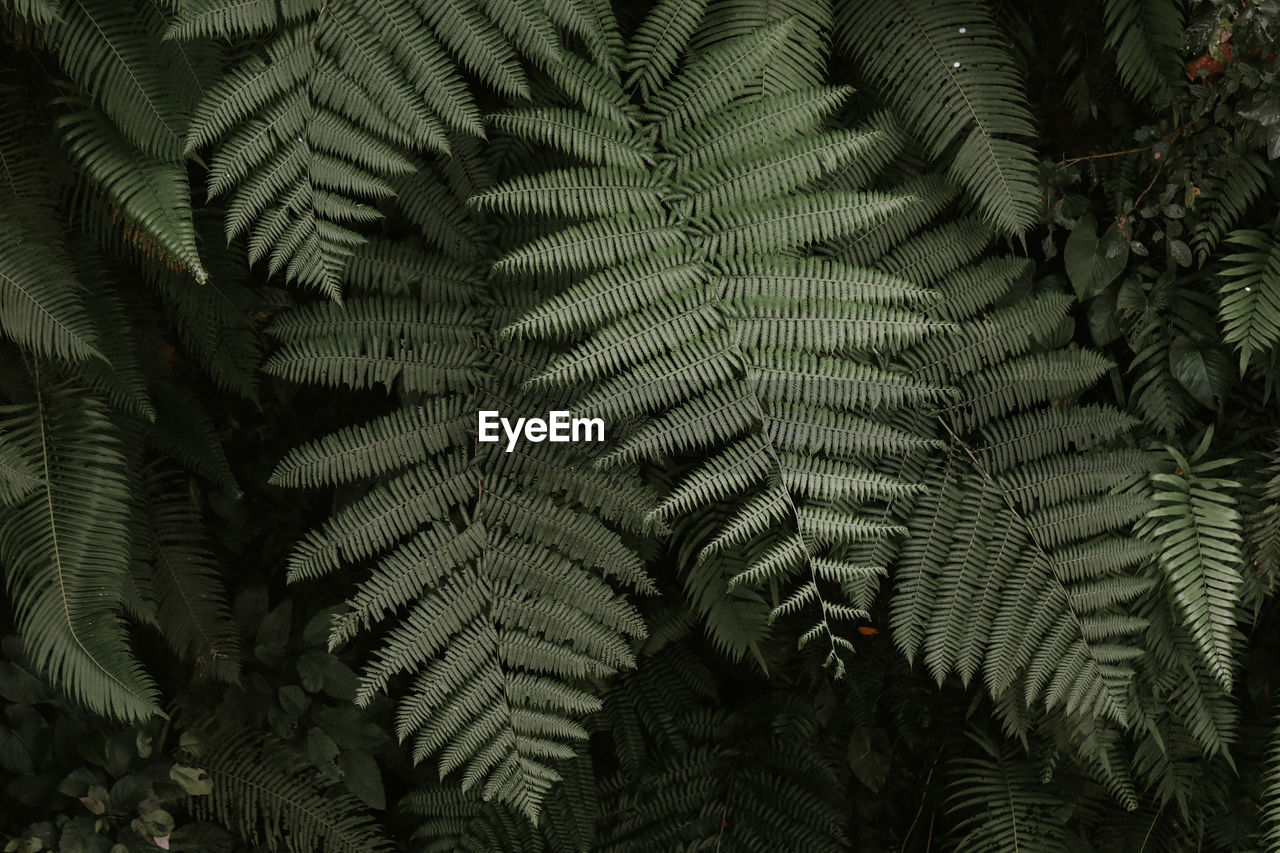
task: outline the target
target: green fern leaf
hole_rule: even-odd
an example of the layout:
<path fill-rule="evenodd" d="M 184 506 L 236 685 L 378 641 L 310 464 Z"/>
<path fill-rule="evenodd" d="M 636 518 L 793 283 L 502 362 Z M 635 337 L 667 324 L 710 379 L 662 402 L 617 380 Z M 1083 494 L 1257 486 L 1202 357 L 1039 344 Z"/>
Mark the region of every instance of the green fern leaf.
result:
<path fill-rule="evenodd" d="M 1226 256 L 1223 260 L 1230 265 L 1220 273 L 1224 280 L 1220 293 L 1219 319 L 1223 326 L 1223 342 L 1235 344 L 1240 353 L 1240 372 L 1244 374 L 1253 355 L 1268 353 L 1280 339 L 1280 244 L 1269 235 L 1258 231 L 1235 231 L 1228 237 L 1228 241 L 1246 250 Z"/>
<path fill-rule="evenodd" d="M 1241 552 L 1242 526 L 1235 499 L 1229 490 L 1241 486 L 1235 481 L 1204 475 L 1237 461 L 1229 459 L 1209 462 L 1200 459 L 1213 433 L 1209 432 L 1199 451 L 1188 458 L 1172 447 L 1166 448 L 1176 465 L 1175 473 L 1155 473 L 1151 475 L 1157 507 L 1149 512 L 1146 535 L 1161 548 L 1160 565 L 1172 603 L 1181 614 L 1208 669 L 1228 693 L 1231 689 L 1235 659 L 1236 612 L 1242 584 L 1241 572 L 1244 562 Z"/>
<path fill-rule="evenodd" d="M 61 25 L 50 33 L 49 41 L 67 72 L 103 109 L 125 139 L 149 157 L 172 163 L 181 160 L 186 123 L 182 108 L 157 58 L 156 49 L 129 5 L 93 0 L 70 0 L 63 10 Z"/>
<path fill-rule="evenodd" d="M 1182 64 L 1178 52 L 1183 30 L 1182 6 L 1173 0 L 1139 0 L 1133 3 L 1122 0 L 1107 0 L 1105 9 L 1106 47 L 1117 50 L 1117 64 L 1121 81 L 1139 99 L 1151 94 L 1165 95 L 1182 73 Z"/>
<path fill-rule="evenodd" d="M 146 545 L 150 562 L 150 576 L 156 595 L 156 620 L 161 633 L 179 655 L 195 664 L 198 671 L 220 681 L 236 683 L 239 679 L 239 638 L 227 605 L 218 567 L 203 540 L 203 524 L 190 501 L 188 485 L 177 475 L 156 474 L 146 482 Z"/>
<path fill-rule="evenodd" d="M 75 112 L 59 119 L 58 123 L 71 157 L 101 189 L 126 220 L 146 236 L 133 238 L 140 243 L 153 242 L 144 251 L 165 256 L 178 266 L 187 270 L 197 283 L 203 284 L 208 276 L 198 252 L 185 167 L 176 163 L 161 162 L 147 157 L 120 134 L 107 117 L 77 98 L 65 98 L 64 102 L 80 108 Z"/>
<path fill-rule="evenodd" d="M 915 135 L 925 141 L 931 157 L 945 159 L 950 177 L 967 191 L 988 221 L 1005 232 L 1020 233 L 1034 220 L 1038 193 L 1034 155 L 1020 139 L 1033 135 L 1033 130 L 1020 76 L 989 9 L 973 0 L 949 0 L 931 3 L 879 0 L 873 5 L 846 3 L 837 8 L 837 37 L 842 48 L 881 90 Z"/>
<path fill-rule="evenodd" d="M 65 257 L 51 247 L 24 239 L 23 231 L 17 223 L 0 219 L 0 331 L 33 352 L 70 361 L 104 357 L 96 349 L 96 330 L 79 297 L 80 287 Z"/>
<path fill-rule="evenodd" d="M 7 437 L 23 442 L 22 456 L 38 461 L 41 486 L 21 503 L 0 510 L 0 560 L 28 655 L 50 680 L 95 713 L 123 720 L 144 720 L 159 712 L 157 691 L 131 653 L 117 614 L 128 566 L 128 488 L 117 442 L 97 402 L 78 388 L 36 389 L 36 404 L 5 407 L 4 418 L 17 424 Z"/>
<path fill-rule="evenodd" d="M 214 786 L 210 796 L 191 797 L 190 804 L 198 816 L 213 818 L 235 829 L 244 837 L 271 850 L 306 850 L 321 853 L 356 853 L 361 850 L 381 853 L 395 849 L 352 796 L 345 794 L 333 797 L 323 795 L 320 775 L 286 744 L 244 732 L 214 729 L 200 734 L 198 758 Z"/>

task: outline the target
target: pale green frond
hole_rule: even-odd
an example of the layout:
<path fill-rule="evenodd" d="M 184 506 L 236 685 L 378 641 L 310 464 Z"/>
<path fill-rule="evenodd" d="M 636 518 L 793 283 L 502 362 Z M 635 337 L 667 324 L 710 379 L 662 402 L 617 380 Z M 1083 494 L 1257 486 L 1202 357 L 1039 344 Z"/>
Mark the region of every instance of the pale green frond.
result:
<path fill-rule="evenodd" d="M 944 277 L 979 257 L 994 237 L 989 225 L 972 218 L 961 218 L 923 232 L 894 247 L 889 253 L 877 258 L 875 267 L 889 273 L 900 276 L 922 287 L 931 287 Z"/>
<path fill-rule="evenodd" d="M 1090 404 L 1079 406 L 1061 406 L 1034 410 L 1008 418 L 997 420 L 982 426 L 982 443 L 977 452 L 985 465 L 994 472 L 1014 469 L 1021 464 L 1074 449 L 1081 452 L 1125 433 L 1136 425 L 1136 419 L 1112 407 Z"/>
<path fill-rule="evenodd" d="M 596 461 L 597 466 L 609 467 L 672 455 L 691 449 L 708 449 L 728 442 L 763 418 L 757 398 L 748 385 L 738 384 L 727 388 L 717 387 L 704 394 L 671 408 L 647 422 L 618 442 L 616 447 Z"/>
<path fill-rule="evenodd" d="M 447 517 L 451 506 L 467 498 L 476 487 L 475 476 L 468 474 L 454 453 L 439 460 L 421 464 L 369 492 L 333 515 L 322 529 L 310 532 L 296 547 L 288 562 L 290 579 L 313 578 L 334 570 L 341 564 L 365 559 L 387 548 L 421 526 L 437 522 Z"/>
<path fill-rule="evenodd" d="M 1206 176 L 1211 178 L 1201 190 L 1191 222 L 1192 243 L 1199 262 L 1202 266 L 1226 234 L 1239 228 L 1247 211 L 1266 191 L 1268 178 L 1273 174 L 1270 165 L 1259 153 L 1251 151 L 1243 153 L 1231 151 L 1230 156 L 1223 158 L 1220 175 Z"/>
<path fill-rule="evenodd" d="M 798 195 L 753 205 L 714 211 L 698 221 L 698 227 L 706 232 L 711 254 L 724 256 L 768 253 L 810 246 L 817 243 L 864 234 L 910 206 L 917 199 L 892 193 L 868 192 L 864 193 L 836 193 L 814 196 Z"/>
<path fill-rule="evenodd" d="M 165 35 L 165 39 L 226 38 L 247 38 L 269 31 L 277 25 L 278 17 L 276 4 L 268 0 L 189 0 L 178 5 L 178 12 Z"/>
<path fill-rule="evenodd" d="M 1241 547 L 1243 529 L 1233 490 L 1241 487 L 1237 481 L 1204 475 L 1218 466 L 1193 456 L 1190 460 L 1172 448 L 1167 448 L 1176 466 L 1173 473 L 1152 473 L 1152 498 L 1158 506 L 1150 511 L 1142 528 L 1145 537 L 1160 547 L 1159 565 L 1173 606 L 1180 612 L 1206 667 L 1226 692 L 1230 692 L 1236 663 L 1237 612 L 1245 562 Z"/>
<path fill-rule="evenodd" d="M 763 430 L 776 445 L 794 452 L 838 456 L 858 456 L 877 457 L 912 453 L 942 446 L 940 441 L 822 405 L 812 405 L 801 400 L 773 401 L 762 421 Z"/>
<path fill-rule="evenodd" d="M 1152 461 L 1145 453 L 1131 450 L 1117 450 L 1067 456 L 1061 455 L 1038 461 L 1028 461 L 1012 472 L 999 478 L 1001 488 L 1021 505 L 1030 508 L 1053 505 L 1076 495 L 1104 492 L 1122 484 L 1133 481 L 1150 470 Z"/>
<path fill-rule="evenodd" d="M 954 200 L 958 192 L 956 185 L 937 175 L 925 174 L 908 179 L 896 187 L 900 200 L 893 209 L 858 231 L 841 233 L 833 247 L 835 259 L 858 266 L 878 266 L 887 271 L 896 272 L 881 263 L 881 259 L 896 248 L 900 248 L 932 221 Z M 973 244 L 947 247 L 941 256 L 934 259 L 934 263 L 954 258 L 958 252 L 975 258 L 982 250 Z"/>
<path fill-rule="evenodd" d="M 963 378 L 959 384 L 962 402 L 951 409 L 950 413 L 962 430 L 968 430 L 1002 415 L 1036 404 L 1064 398 L 1093 383 L 1114 364 L 1101 355 L 1087 350 L 1073 352 L 1054 351 L 1024 355 Z"/>
<path fill-rule="evenodd" d="M 626 59 L 621 69 L 629 74 L 625 86 L 638 92 L 641 98 L 647 100 L 665 84 L 675 69 L 689 41 L 707 9 L 708 0 L 658 0 L 631 39 Z"/>
<path fill-rule="evenodd" d="M 634 109 L 613 68 L 589 63 L 571 53 L 566 53 L 558 60 L 544 69 L 553 82 L 570 98 L 583 106 L 592 120 L 602 120 L 612 125 L 629 128 L 635 124 L 632 115 Z"/>
<path fill-rule="evenodd" d="M 779 482 L 773 482 L 756 494 L 740 502 L 731 517 L 721 524 L 714 538 L 698 553 L 700 562 L 716 552 L 741 545 L 764 534 L 786 519 L 791 510 L 791 501 L 789 495 Z"/>
<path fill-rule="evenodd" d="M 1272 235 L 1258 231 L 1235 231 L 1228 237 L 1228 241 L 1243 250 L 1226 256 L 1223 261 L 1228 264 L 1219 274 L 1223 280 L 1220 292 L 1219 319 L 1223 326 L 1223 341 L 1235 345 L 1240 353 L 1240 369 L 1242 374 L 1246 371 L 1252 356 L 1268 354 L 1280 340 L 1280 243 Z"/>
<path fill-rule="evenodd" d="M 659 505 L 653 512 L 658 517 L 673 519 L 712 502 L 746 491 L 749 487 L 771 475 L 774 467 L 771 449 L 767 443 L 755 437 L 747 437 L 729 445 L 687 474 L 680 484 Z"/>
<path fill-rule="evenodd" d="M 885 500 L 917 493 L 924 490 L 924 486 L 889 475 L 867 470 L 842 460 L 813 458 L 792 454 L 782 454 L 778 460 L 784 484 L 794 493 L 823 501 L 837 501 L 846 500 L 861 503 L 873 500 Z"/>
<path fill-rule="evenodd" d="M 675 155 L 673 163 L 678 174 L 724 162 L 739 156 L 744 152 L 778 143 L 817 129 L 823 120 L 848 100 L 852 90 L 846 87 L 810 87 L 765 97 L 744 99 L 741 104 L 711 115 L 683 130 L 679 135 L 663 140 L 664 149 Z"/>
<path fill-rule="evenodd" d="M 786 195 L 800 188 L 807 188 L 819 179 L 837 170 L 842 164 L 855 160 L 883 143 L 883 135 L 876 132 L 845 131 L 791 140 L 753 152 L 746 157 L 678 175 L 676 187 L 680 199 L 686 196 L 692 215 L 697 216 L 721 207 L 750 203 Z"/>
<path fill-rule="evenodd" d="M 394 472 L 424 461 L 461 440 L 472 428 L 474 417 L 464 409 L 462 398 L 450 397 L 427 401 L 421 406 L 398 408 L 389 414 L 360 426 L 346 428 L 294 449 L 277 466 L 270 479 L 271 484 L 288 487 L 314 487 L 352 482 Z"/>
<path fill-rule="evenodd" d="M 480 0 L 487 18 L 512 46 L 539 66 L 547 65 L 559 59 L 564 54 L 545 4 L 534 0 Z"/>
<path fill-rule="evenodd" d="M 648 163 L 646 146 L 638 142 L 626 127 L 609 119 L 574 110 L 551 107 L 505 110 L 490 117 L 491 125 L 500 132 L 558 150 L 591 164 L 636 169 L 644 167 Z"/>
<path fill-rule="evenodd" d="M 936 300 L 937 293 L 917 286 L 904 278 L 871 269 L 843 264 L 816 257 L 791 258 L 783 256 L 755 255 L 729 258 L 720 262 L 717 283 L 721 289 L 722 298 L 728 300 L 746 300 L 764 297 L 776 297 L 797 300 L 860 302 L 880 306 L 931 307 Z"/>
<path fill-rule="evenodd" d="M 950 393 L 951 389 L 923 382 L 904 373 L 830 357 L 822 357 L 784 349 L 771 349 L 752 354 L 753 370 L 758 378 L 760 394 L 771 398 L 821 403 L 832 408 L 874 410 L 933 400 Z"/>
<path fill-rule="evenodd" d="M 550 217 L 579 218 L 655 214 L 660 212 L 663 199 L 648 173 L 643 171 L 605 167 L 601 168 L 574 168 L 547 172 L 531 176 L 519 176 L 472 199 L 470 203 L 481 209 L 507 214 L 532 214 Z"/>
<path fill-rule="evenodd" d="M 715 306 L 702 297 L 704 288 L 698 288 L 675 296 L 653 307 L 625 316 L 552 361 L 533 381 L 537 385 L 582 385 L 613 375 L 627 373 L 630 365 L 646 363 L 655 355 L 668 351 L 682 341 L 696 338 L 715 329 L 721 317 Z"/>
<path fill-rule="evenodd" d="M 441 42 L 458 60 L 462 66 L 505 97 L 517 100 L 529 98 L 528 83 L 513 48 L 488 18 L 469 0 L 442 0 L 438 2 L 411 0 L 421 18 L 428 21 Z"/>
<path fill-rule="evenodd" d="M 792 28 L 790 21 L 782 21 L 762 28 L 748 35 L 727 41 L 702 54 L 649 100 L 648 107 L 658 116 L 657 131 L 662 140 L 675 136 L 687 128 L 699 124 L 737 96 L 771 59 Z"/>
<path fill-rule="evenodd" d="M 588 270 L 637 260 L 647 255 L 682 248 L 688 245 L 688 238 L 682 231 L 664 223 L 662 217 L 640 216 L 594 220 L 567 228 L 537 239 L 506 254 L 495 262 L 494 269 L 502 273 L 527 274 L 540 271 L 561 270 Z"/>
<path fill-rule="evenodd" d="M 833 28 L 832 4 L 823 0 L 718 0 L 710 8 L 694 40 L 693 49 L 702 52 L 723 41 L 745 34 L 749 34 L 776 22 L 787 21 L 791 23 L 791 29 L 777 51 L 776 58 L 762 68 L 752 88 L 764 96 L 825 82 Z"/>
<path fill-rule="evenodd" d="M 633 262 L 609 267 L 587 278 L 563 292 L 547 298 L 502 331 L 503 336 L 509 338 L 565 338 L 579 332 L 601 327 L 634 311 L 636 306 L 666 300 L 681 292 L 694 288 L 708 279 L 705 265 L 692 260 L 687 252 L 678 251 L 653 253 Z"/>

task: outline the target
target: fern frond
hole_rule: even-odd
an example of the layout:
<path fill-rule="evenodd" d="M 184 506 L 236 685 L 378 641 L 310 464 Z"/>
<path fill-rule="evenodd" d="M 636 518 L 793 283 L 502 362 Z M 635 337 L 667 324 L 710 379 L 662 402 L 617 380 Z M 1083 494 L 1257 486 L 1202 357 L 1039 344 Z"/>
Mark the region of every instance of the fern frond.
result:
<path fill-rule="evenodd" d="M 466 67 L 513 96 L 528 95 L 513 49 L 480 9 L 468 3 L 436 4 L 420 9 L 409 0 L 382 0 L 371 4 L 335 3 L 312 12 L 269 42 L 265 56 L 251 55 L 212 86 L 197 108 L 186 140 L 187 153 L 222 140 L 210 166 L 210 194 L 229 193 L 227 236 L 249 230 L 252 262 L 268 256 L 270 269 L 334 295 L 352 252 L 365 241 L 358 228 L 382 215 L 371 204 L 396 192 L 388 180 L 414 169 L 404 149 L 449 150 L 445 127 L 480 134 L 479 114 L 445 51 L 456 54 Z M 533 5 L 512 2 L 485 6 L 524 47 L 550 59 L 550 23 Z M 421 14 L 430 21 L 430 28 L 414 24 Z"/>
<path fill-rule="evenodd" d="M 969 738 L 979 751 L 976 757 L 957 758 L 952 764 L 955 775 L 951 781 L 947 805 L 948 812 L 964 816 L 957 824 L 957 832 L 964 832 L 957 849 L 981 851 L 991 850 L 1048 851 L 1060 850 L 1065 840 L 1065 813 L 1063 801 L 1041 778 L 1041 771 L 1035 762 L 1018 754 L 1015 749 L 982 734 L 969 733 Z"/>
<path fill-rule="evenodd" d="M 456 397 L 429 402 L 424 407 L 402 408 L 362 426 L 347 428 L 291 451 L 279 464 L 269 480 L 274 485 L 293 487 L 314 487 L 339 484 L 379 476 L 422 462 L 457 442 L 470 428 L 472 419 Z"/>
<path fill-rule="evenodd" d="M 221 0 L 194 0 L 179 6 L 179 13 L 166 31 L 165 38 L 186 40 L 215 37 L 228 39 L 252 37 L 274 29 L 278 22 L 277 6 L 265 0 L 242 0 L 232 3 Z"/>
<path fill-rule="evenodd" d="M 1227 241 L 1244 250 L 1226 256 L 1223 260 L 1229 265 L 1218 274 L 1224 279 L 1220 292 L 1219 319 L 1223 326 L 1223 341 L 1235 345 L 1240 354 L 1240 373 L 1244 374 L 1254 354 L 1267 354 L 1280 340 L 1280 242 L 1271 235 L 1261 231 L 1244 230 L 1232 232 Z"/>
<path fill-rule="evenodd" d="M 1268 179 L 1272 173 L 1269 164 L 1256 152 L 1237 153 L 1233 151 L 1221 166 L 1221 174 L 1213 176 L 1215 180 L 1206 182 L 1193 213 L 1191 224 L 1192 242 L 1199 263 L 1203 265 L 1225 235 L 1239 228 L 1248 209 L 1266 191 Z"/>
<path fill-rule="evenodd" d="M 98 185 L 125 220 L 132 223 L 154 242 L 158 252 L 189 272 L 198 283 L 204 283 L 208 276 L 198 252 L 185 167 L 176 163 L 161 162 L 145 156 L 118 132 L 106 116 L 75 98 L 65 98 L 65 102 L 82 108 L 57 120 L 72 160 L 84 170 L 90 181 Z"/>
<path fill-rule="evenodd" d="M 130 5 L 100 0 L 69 0 L 62 9 L 61 24 L 50 34 L 49 41 L 66 71 L 102 108 L 123 137 L 147 156 L 160 161 L 175 163 L 182 158 L 186 121 L 182 108 L 157 57 L 156 49 Z"/>
<path fill-rule="evenodd" d="M 1004 232 L 1019 233 L 1029 226 L 1035 216 L 1038 177 L 1034 156 L 1022 139 L 1034 133 L 1021 78 L 989 8 L 973 0 L 949 0 L 931 3 L 878 1 L 872 5 L 846 3 L 837 9 L 837 37 L 842 48 L 875 83 L 918 138 L 925 141 L 931 157 L 945 159 L 950 177 L 973 198 L 987 220 Z"/>
<path fill-rule="evenodd" d="M 626 84 L 627 88 L 639 92 L 645 99 L 658 90 L 670 77 L 707 8 L 709 0 L 658 0 L 630 41 L 626 60 L 621 69 L 629 74 Z"/>
<path fill-rule="evenodd" d="M 362 427 L 346 429 L 294 452 L 278 468 L 275 481 L 297 485 L 379 480 L 299 543 L 289 562 L 290 580 L 319 577 L 349 563 L 374 563 L 332 626 L 330 644 L 341 644 L 385 622 L 386 630 L 362 676 L 356 700 L 366 704 L 406 673 L 417 673 L 399 696 L 396 728 L 419 762 L 433 757 L 438 772 L 536 822 L 560 774 L 558 766 L 587 735 L 579 719 L 599 709 L 591 683 L 635 662 L 629 641 L 645 634 L 643 619 L 618 591 L 653 589 L 642 564 L 616 530 L 641 530 L 650 499 L 629 480 L 593 471 L 584 456 L 562 445 L 531 444 L 511 449 L 476 441 L 475 410 L 535 411 L 537 407 L 563 405 L 554 394 L 526 394 L 520 387 L 548 367 L 546 356 L 515 342 L 494 347 L 486 325 L 514 314 L 493 308 L 474 269 L 452 258 L 432 264 L 423 256 L 383 245 L 352 270 L 381 290 L 406 261 L 440 283 L 401 284 L 399 296 L 378 295 L 293 310 L 275 319 L 272 333 L 291 342 L 268 363 L 268 369 L 355 388 L 375 377 L 394 375 L 409 355 L 417 360 L 417 375 L 399 374 L 413 401 Z M 488 180 L 477 172 L 464 185 L 483 188 Z"/>
<path fill-rule="evenodd" d="M 710 6 L 705 19 L 699 28 L 692 46 L 697 52 L 705 52 L 718 43 L 753 32 L 780 21 L 788 21 L 792 26 L 777 52 L 777 59 L 763 67 L 752 90 L 767 95 L 825 82 L 833 22 L 831 3 L 818 0 L 785 0 L 781 2 L 762 2 L 758 0 L 720 0 Z"/>
<path fill-rule="evenodd" d="M 15 222 L 3 218 L 0 222 L 0 332 L 32 351 L 47 356 L 72 361 L 103 357 L 96 348 L 97 334 L 91 317 L 87 313 L 80 299 L 81 288 L 67 259 L 53 247 L 26 238 L 22 228 Z"/>
<path fill-rule="evenodd" d="M 37 461 L 41 486 L 20 503 L 0 510 L 0 561 L 28 655 L 50 680 L 92 711 L 116 719 L 138 721 L 159 713 L 157 690 L 132 655 L 118 617 L 122 586 L 128 571 L 128 485 L 118 444 L 98 403 L 81 389 L 36 389 L 36 404 L 5 407 L 4 418 L 18 422 L 6 437 L 23 443 L 22 456 Z"/>
<path fill-rule="evenodd" d="M 1106 47 L 1116 49 L 1117 65 L 1121 81 L 1139 100 L 1151 94 L 1164 96 L 1182 73 L 1182 63 L 1178 53 L 1183 31 L 1183 6 L 1174 0 L 1138 0 L 1134 3 L 1123 0 L 1107 0 L 1105 7 Z"/>
<path fill-rule="evenodd" d="M 161 633 L 180 656 L 195 663 L 198 670 L 220 681 L 239 682 L 239 638 L 227 604 L 218 567 L 205 542 L 202 521 L 191 503 L 187 486 L 180 476 L 157 472 L 146 481 L 145 508 L 146 553 L 150 564 L 150 577 L 156 596 L 156 621 Z"/>
<path fill-rule="evenodd" d="M 1200 457 L 1207 444 L 1189 458 L 1170 446 L 1166 449 L 1176 465 L 1173 473 L 1152 473 L 1153 500 L 1159 505 L 1150 511 L 1143 533 L 1162 549 L 1159 563 L 1173 605 L 1181 613 L 1206 666 L 1227 693 L 1231 690 L 1235 660 L 1236 611 L 1240 596 L 1244 559 L 1241 552 L 1242 524 L 1231 489 L 1241 487 L 1237 481 L 1204 475 L 1238 460 L 1203 461 Z"/>
<path fill-rule="evenodd" d="M 649 106 L 659 115 L 658 132 L 663 137 L 677 136 L 685 128 L 696 124 L 733 99 L 750 79 L 759 73 L 790 32 L 791 21 L 780 21 L 738 38 L 728 40 L 697 57 L 696 61 L 649 100 Z"/>
<path fill-rule="evenodd" d="M 190 798 L 190 805 L 196 813 L 235 828 L 244 837 L 273 850 L 312 850 L 318 853 L 356 853 L 361 850 L 380 853 L 394 849 L 356 799 L 345 793 L 332 797 L 321 794 L 323 779 L 288 745 L 243 732 L 212 730 L 201 736 L 198 758 L 214 786 L 211 796 Z"/>
<path fill-rule="evenodd" d="M 609 165 L 624 168 L 638 169 L 646 165 L 645 153 L 628 128 L 611 120 L 579 111 L 552 107 L 505 110 L 490 117 L 491 124 L 497 131 L 562 151 L 567 155 L 595 165 Z"/>

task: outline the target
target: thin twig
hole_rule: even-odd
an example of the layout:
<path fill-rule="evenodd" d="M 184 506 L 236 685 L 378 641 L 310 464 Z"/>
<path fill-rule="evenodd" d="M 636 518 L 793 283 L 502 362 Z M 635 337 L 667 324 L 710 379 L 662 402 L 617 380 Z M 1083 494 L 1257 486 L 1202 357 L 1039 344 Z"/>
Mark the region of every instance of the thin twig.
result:
<path fill-rule="evenodd" d="M 942 755 L 942 750 L 940 749 L 931 766 L 922 789 L 922 795 L 918 808 L 908 829 L 902 840 L 901 849 L 905 850 L 908 841 L 922 814 L 927 797 L 929 786 L 935 771 L 936 766 Z M 931 832 L 932 830 L 932 820 L 931 822 Z"/>

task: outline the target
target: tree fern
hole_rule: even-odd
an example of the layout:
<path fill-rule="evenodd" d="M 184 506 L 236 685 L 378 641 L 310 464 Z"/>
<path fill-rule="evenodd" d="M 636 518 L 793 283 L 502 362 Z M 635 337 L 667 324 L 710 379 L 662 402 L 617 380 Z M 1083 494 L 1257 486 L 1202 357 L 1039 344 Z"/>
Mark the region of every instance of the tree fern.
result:
<path fill-rule="evenodd" d="M 646 499 L 625 480 L 594 473 L 579 454 L 541 444 L 512 451 L 475 442 L 475 410 L 534 411 L 556 403 L 553 395 L 523 393 L 519 387 L 547 358 L 518 345 L 492 348 L 477 300 L 483 283 L 466 263 L 421 257 L 457 283 L 428 304 L 432 280 L 422 277 L 419 294 L 394 298 L 371 293 L 345 303 L 301 310 L 277 319 L 274 333 L 288 343 L 267 369 L 334 384 L 384 383 L 402 393 L 403 407 L 362 427 L 344 430 L 290 455 L 276 471 L 276 482 L 298 484 L 335 483 L 375 477 L 382 481 L 301 542 L 290 562 L 291 579 L 318 577 L 345 562 L 380 560 L 333 626 L 332 643 L 341 643 L 406 607 L 364 672 L 357 700 L 366 704 L 402 672 L 418 672 L 399 704 L 397 735 L 413 741 L 416 760 L 434 758 L 441 777 L 460 770 L 463 789 L 475 788 L 536 820 L 553 782 L 560 778 L 554 762 L 573 756 L 572 744 L 587 734 L 577 719 L 599 707 L 590 683 L 634 662 L 627 639 L 645 634 L 643 623 L 614 587 L 649 590 L 641 563 L 610 526 L 638 529 Z M 496 317 L 507 319 L 522 303 L 498 290 Z M 363 288 L 379 289 L 391 279 L 378 274 L 365 279 Z M 348 329 L 336 341 L 333 324 Z M 352 373 L 346 363 L 370 364 Z"/>
<path fill-rule="evenodd" d="M 1143 593 L 1150 582 L 1124 575 L 1150 558 L 1150 549 L 1119 534 L 1150 508 L 1141 498 L 1112 491 L 1147 469 L 1142 453 L 1106 451 L 1098 446 L 1128 429 L 1133 421 L 1106 409 L 1076 408 L 1071 399 L 1105 371 L 1106 362 L 1084 351 L 1037 351 L 1035 336 L 1047 332 L 1066 303 L 1048 295 L 1033 297 L 1023 310 L 1007 293 L 1021 271 L 1017 264 L 985 264 L 983 296 L 974 297 L 974 281 L 963 268 L 939 278 L 908 276 L 941 292 L 933 316 L 958 324 L 957 331 L 920 344 L 902 357 L 913 373 L 933 383 L 954 382 L 961 393 L 935 416 L 949 447 L 924 470 L 928 490 L 907 514 L 908 536 L 899 555 L 892 609 L 895 639 L 909 658 L 921 657 L 939 683 L 954 670 L 967 682 L 983 669 L 990 694 L 998 698 L 1015 688 L 1024 701 L 1126 722 L 1131 714 L 1127 688 L 1132 661 L 1143 653 L 1135 635 L 1146 625 L 1113 609 Z M 918 253 L 910 244 L 879 262 L 889 272 Z M 916 238 L 924 246 L 935 245 L 943 232 Z"/>
<path fill-rule="evenodd" d="M 872 228 L 910 202 L 889 192 L 813 191 L 815 180 L 882 143 L 876 132 L 816 132 L 815 122 L 837 103 L 838 93 L 810 89 L 761 95 L 752 82 L 790 33 L 790 21 L 719 42 L 644 99 L 649 113 L 632 112 L 640 132 L 616 138 L 655 168 L 622 170 L 606 165 L 516 177 L 475 197 L 480 208 L 519 215 L 582 219 L 509 251 L 495 266 L 508 276 L 534 274 L 554 281 L 567 269 L 581 274 L 580 280 L 507 328 L 509 336 L 562 339 L 573 343 L 532 380 L 537 388 L 594 388 L 574 395 L 574 410 L 628 426 L 625 439 L 601 463 L 614 464 L 715 449 L 702 463 L 688 469 L 652 515 L 665 521 L 764 488 L 785 510 L 770 517 L 795 523 L 797 508 L 806 501 L 871 500 L 914 488 L 867 469 L 859 457 L 869 446 L 838 446 L 820 459 L 811 455 L 833 433 L 806 426 L 816 419 L 867 414 L 879 406 L 929 397 L 941 390 L 878 367 L 871 352 L 889 353 L 932 331 L 929 323 L 910 308 L 925 297 L 900 279 L 796 254 L 796 249 Z M 784 541 L 753 544 L 755 562 L 738 570 L 736 582 L 761 587 L 795 576 L 811 590 L 793 603 L 807 606 L 833 656 L 839 643 L 830 622 L 859 614 L 812 592 L 823 585 L 865 571 L 826 556 L 833 543 L 816 527 L 805 541 L 796 529 L 778 531 Z M 754 539 L 771 534 L 761 515 L 748 521 Z M 724 646 L 741 655 L 747 648 L 735 639 Z M 755 513 L 772 511 L 772 504 L 747 504 Z M 719 116 L 713 110 L 733 99 L 731 109 Z M 560 113 L 544 109 L 547 120 L 557 121 Z M 533 123 L 508 127 L 533 132 Z"/>
<path fill-rule="evenodd" d="M 391 0 L 374 4 L 330 3 L 291 20 L 277 20 L 275 9 L 224 2 L 186 9 L 170 29 L 171 37 L 229 37 L 243 33 L 273 33 L 264 54 L 252 54 L 209 89 L 197 107 L 183 149 L 189 154 L 221 141 L 210 163 L 208 190 L 212 196 L 228 194 L 227 239 L 248 232 L 251 264 L 266 258 L 269 270 L 336 296 L 342 272 L 368 224 L 382 217 L 373 203 L 396 193 L 389 180 L 415 168 L 406 155 L 417 150 L 448 151 L 446 128 L 481 134 L 478 111 L 450 57 L 510 98 L 528 95 L 527 81 L 515 55 L 516 47 L 543 63 L 554 61 L 560 47 L 543 9 L 527 3 L 435 4 Z"/>

